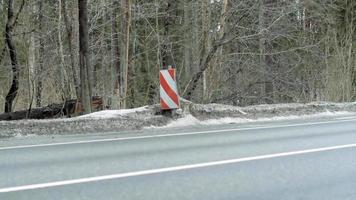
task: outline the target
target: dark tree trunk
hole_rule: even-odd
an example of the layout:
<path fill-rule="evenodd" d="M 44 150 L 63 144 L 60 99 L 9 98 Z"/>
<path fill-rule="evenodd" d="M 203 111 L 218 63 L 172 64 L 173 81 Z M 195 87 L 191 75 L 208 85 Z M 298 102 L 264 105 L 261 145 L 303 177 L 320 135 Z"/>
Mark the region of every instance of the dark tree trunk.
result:
<path fill-rule="evenodd" d="M 114 8 L 111 14 L 112 26 L 112 47 L 112 51 L 114 62 L 114 67 L 112 73 L 115 73 L 115 78 L 111 81 L 114 81 L 114 86 L 113 89 L 115 90 L 110 92 L 114 92 L 114 96 L 115 100 L 113 102 L 117 105 L 112 105 L 113 108 L 120 108 L 119 103 L 120 105 L 120 101 L 121 93 L 120 95 L 121 77 L 121 72 L 120 65 L 121 67 L 120 55 L 119 32 L 118 18 L 117 15 L 118 15 L 120 11 L 119 6 L 119 0 L 115 0 L 113 4 Z"/>
<path fill-rule="evenodd" d="M 9 121 L 12 120 L 34 119 L 47 119 L 58 118 L 63 116 L 63 114 L 66 115 L 70 116 L 71 114 L 75 114 L 75 108 L 76 100 L 66 101 L 65 105 L 61 104 L 54 104 L 44 107 L 36 108 L 32 109 L 30 113 L 29 114 L 28 110 L 24 110 L 13 112 L 0 114 L 0 121 L 3 120 Z"/>
<path fill-rule="evenodd" d="M 39 14 L 38 18 L 39 22 L 39 30 L 41 35 L 39 38 L 39 55 L 40 53 L 39 60 L 39 65 L 36 69 L 37 82 L 36 87 L 36 95 L 35 93 L 36 99 L 36 105 L 37 107 L 41 107 L 42 105 L 42 94 L 43 86 L 42 79 L 42 75 L 44 63 L 44 56 L 45 54 L 43 33 L 44 27 L 43 29 L 44 24 L 43 19 L 43 1 L 39 1 L 38 3 L 39 9 Z"/>
<path fill-rule="evenodd" d="M 192 97 L 193 93 L 196 89 L 198 86 L 198 82 L 202 77 L 204 73 L 210 66 L 209 64 L 218 49 L 218 48 L 223 44 L 219 42 L 215 42 L 207 55 L 201 58 L 199 62 L 199 69 L 200 69 L 197 73 L 196 72 L 188 83 L 183 92 L 183 96 L 187 99 L 190 100 Z M 223 41 L 225 37 L 225 35 L 219 40 L 222 41 Z"/>
<path fill-rule="evenodd" d="M 123 77 L 124 79 L 122 84 L 123 86 L 122 97 L 123 95 L 122 103 L 122 107 L 125 108 L 127 107 L 127 102 L 129 87 L 129 71 L 131 67 L 130 66 L 130 39 L 131 19 L 131 0 L 121 0 L 122 4 L 121 5 L 123 9 L 123 21 L 122 26 L 123 36 L 122 55 L 121 63 L 123 71 Z"/>
<path fill-rule="evenodd" d="M 81 93 L 80 90 L 80 85 L 78 77 L 78 72 L 76 62 L 76 56 L 74 51 L 73 36 L 73 27 L 72 22 L 68 15 L 67 10 L 68 9 L 66 0 L 64 0 L 62 4 L 62 8 L 63 12 L 65 25 L 66 29 L 68 44 L 68 49 L 69 47 L 71 65 L 73 82 L 74 82 L 76 97 L 79 98 Z"/>
<path fill-rule="evenodd" d="M 7 44 L 10 56 L 12 68 L 12 83 L 9 91 L 5 99 L 5 113 L 13 112 L 12 111 L 13 102 L 17 95 L 19 87 L 19 67 L 17 59 L 17 55 L 15 46 L 13 42 L 12 34 L 14 25 L 14 20 L 13 4 L 13 0 L 8 0 L 8 18 L 6 26 L 5 35 L 6 44 Z"/>
<path fill-rule="evenodd" d="M 211 67 L 210 63 L 211 61 L 214 57 L 216 53 L 224 44 L 228 43 L 234 39 L 234 37 L 227 39 L 227 32 L 224 27 L 226 23 L 228 10 L 227 9 L 229 2 L 228 0 L 224 0 L 224 5 L 223 12 L 220 19 L 220 24 L 223 31 L 222 32 L 218 34 L 217 39 L 212 40 L 212 47 L 205 54 L 205 55 L 200 56 L 199 63 L 199 71 L 195 73 L 191 79 L 186 86 L 182 94 L 186 99 L 190 100 L 192 97 L 194 92 L 197 88 L 199 84 L 199 80 L 203 77 L 205 71 Z"/>
<path fill-rule="evenodd" d="M 162 48 L 162 59 L 163 69 L 167 69 L 169 65 L 173 65 L 172 50 L 172 44 L 170 40 L 169 33 L 170 26 L 172 22 L 173 18 L 172 17 L 173 12 L 172 14 L 173 8 L 172 10 L 173 3 L 170 1 L 172 0 L 167 0 L 165 3 L 165 13 L 163 25 L 164 27 L 164 32 Z"/>
<path fill-rule="evenodd" d="M 80 60 L 79 58 L 80 65 L 80 69 L 81 91 L 81 97 L 80 99 L 83 105 L 83 113 L 91 113 L 91 102 L 90 98 L 91 94 L 90 79 L 90 69 L 89 48 L 89 44 L 88 21 L 88 17 L 87 0 L 78 0 L 79 16 L 79 41 L 80 45 L 79 50 Z"/>
<path fill-rule="evenodd" d="M 36 108 L 32 109 L 30 113 L 28 110 L 24 110 L 8 113 L 4 113 L 0 114 L 0 121 L 3 120 L 11 120 L 34 119 L 48 119 L 59 118 L 65 116 L 69 117 L 78 115 L 78 114 L 82 112 L 82 106 L 81 102 L 76 99 L 71 99 L 73 100 L 68 100 L 61 104 L 57 103 L 49 105 L 44 107 Z M 103 110 L 103 102 L 102 97 L 98 96 L 94 96 L 93 98 L 92 96 L 92 105 L 93 110 L 98 111 Z"/>

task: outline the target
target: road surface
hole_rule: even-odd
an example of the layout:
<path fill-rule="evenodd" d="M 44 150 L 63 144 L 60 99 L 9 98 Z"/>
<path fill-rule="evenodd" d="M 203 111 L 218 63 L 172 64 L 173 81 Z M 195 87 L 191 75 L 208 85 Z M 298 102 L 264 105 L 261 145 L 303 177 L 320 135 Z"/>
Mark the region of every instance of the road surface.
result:
<path fill-rule="evenodd" d="M 37 136 L 2 139 L 0 143 L 0 200 L 82 199 L 128 200 L 141 199 L 165 200 L 172 199 L 257 199 L 286 200 L 293 199 L 327 200 L 356 199 L 356 116 L 338 116 L 321 118 L 240 124 L 235 124 L 208 126 L 196 126 L 166 129 L 146 129 L 139 131 L 116 133 L 76 135 Z"/>

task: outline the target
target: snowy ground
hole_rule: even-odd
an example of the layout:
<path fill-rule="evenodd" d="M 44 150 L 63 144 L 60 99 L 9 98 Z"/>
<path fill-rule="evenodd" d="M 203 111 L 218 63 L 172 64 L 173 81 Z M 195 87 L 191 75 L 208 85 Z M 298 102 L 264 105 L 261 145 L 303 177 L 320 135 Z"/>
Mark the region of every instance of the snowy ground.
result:
<path fill-rule="evenodd" d="M 289 119 L 309 118 L 338 115 L 345 115 L 349 113 L 356 113 L 356 103 L 334 103 L 318 102 L 306 104 L 285 104 L 263 105 L 244 107 L 239 107 L 217 104 L 207 104 L 209 105 L 196 104 L 186 101 L 182 101 L 182 105 L 183 113 L 173 118 L 155 114 L 159 110 L 159 106 L 147 106 L 139 108 L 123 110 L 112 110 L 102 111 L 78 117 L 66 119 L 40 120 L 0 121 L 0 137 L 6 137 L 30 135 L 72 134 L 90 133 L 99 132 L 110 132 L 141 129 L 145 127 L 163 127 L 167 128 L 174 127 L 194 125 L 214 125 L 221 124 L 242 123 L 260 121 L 282 120 Z"/>
<path fill-rule="evenodd" d="M 149 110 L 149 106 L 145 106 L 145 107 L 136 108 L 132 109 L 110 110 L 106 110 L 93 113 L 90 114 L 77 117 L 76 119 L 98 119 L 96 120 L 105 119 L 112 119 L 120 117 L 131 114 L 137 113 L 144 112 Z"/>
<path fill-rule="evenodd" d="M 283 116 L 279 116 L 267 118 L 259 118 L 255 119 L 243 118 L 236 118 L 228 117 L 216 119 L 200 120 L 196 118 L 190 114 L 178 119 L 173 121 L 166 125 L 161 127 L 154 127 L 157 128 L 172 128 L 186 126 L 207 125 L 205 126 L 212 125 L 234 124 L 242 123 L 255 122 L 279 121 L 277 120 L 287 120 L 304 119 L 317 118 L 333 116 L 342 116 L 350 114 L 352 114 L 352 112 L 348 112 L 345 111 L 341 112 L 327 112 L 309 115 L 299 115 Z"/>

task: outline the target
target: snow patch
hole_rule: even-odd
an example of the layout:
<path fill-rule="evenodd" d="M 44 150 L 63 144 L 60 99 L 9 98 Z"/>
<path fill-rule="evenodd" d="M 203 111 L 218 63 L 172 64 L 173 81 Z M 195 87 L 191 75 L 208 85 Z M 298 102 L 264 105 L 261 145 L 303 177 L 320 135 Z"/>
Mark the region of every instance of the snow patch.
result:
<path fill-rule="evenodd" d="M 167 128 L 170 128 L 186 126 L 190 126 L 199 124 L 200 122 L 199 120 L 190 114 L 186 115 L 186 116 L 182 118 L 178 118 L 178 119 L 173 121 L 167 125 L 163 127 Z"/>
<path fill-rule="evenodd" d="M 96 112 L 89 114 L 76 117 L 78 119 L 108 119 L 115 118 L 123 116 L 134 113 L 146 111 L 148 110 L 148 106 L 143 106 L 145 107 L 141 107 L 132 109 L 111 110 L 107 110 Z"/>
<path fill-rule="evenodd" d="M 206 125 L 204 126 L 213 125 L 234 124 L 252 122 L 258 122 L 279 121 L 285 120 L 306 119 L 322 117 L 326 117 L 342 115 L 352 114 L 352 112 L 333 112 L 327 111 L 325 112 L 316 114 L 308 115 L 297 115 L 283 116 L 279 116 L 267 118 L 258 118 L 254 119 L 248 118 L 234 118 L 228 117 L 216 119 L 200 120 L 189 114 L 184 117 L 171 122 L 167 125 L 160 128 L 167 128 L 180 127 L 198 125 Z"/>

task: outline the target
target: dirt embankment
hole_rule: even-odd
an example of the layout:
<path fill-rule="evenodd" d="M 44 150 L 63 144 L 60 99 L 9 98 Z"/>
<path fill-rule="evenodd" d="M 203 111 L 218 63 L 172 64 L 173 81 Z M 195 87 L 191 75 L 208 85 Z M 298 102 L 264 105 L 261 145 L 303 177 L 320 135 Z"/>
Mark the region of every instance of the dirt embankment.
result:
<path fill-rule="evenodd" d="M 43 120 L 0 121 L 0 137 L 10 137 L 18 135 L 22 135 L 35 134 L 39 135 L 52 134 L 77 134 L 99 132 L 108 132 L 140 129 L 144 127 L 155 126 L 163 126 L 180 117 L 190 114 L 199 120 L 216 119 L 228 117 L 237 118 L 253 119 L 274 117 L 296 115 L 308 115 L 326 112 L 340 112 L 344 111 L 351 112 L 356 112 L 356 103 L 333 103 L 319 102 L 304 104 L 286 104 L 264 105 L 241 107 L 236 107 L 227 105 L 215 104 L 202 105 L 193 103 L 188 101 L 182 100 L 182 112 L 172 117 L 165 116 L 157 114 L 159 110 L 159 106 L 148 106 L 143 109 L 122 114 L 107 116 L 96 115 L 89 117 L 80 117 L 63 119 Z"/>
<path fill-rule="evenodd" d="M 189 108 L 189 112 L 195 117 L 201 120 L 222 118 L 226 117 L 239 118 L 244 118 L 253 119 L 275 117 L 283 116 L 300 115 L 309 115 L 326 112 L 356 112 L 356 103 L 338 103 L 316 102 L 312 102 L 314 103 L 302 104 L 295 103 L 291 104 L 282 104 L 266 105 L 262 105 L 243 107 L 239 107 L 217 104 L 211 104 L 207 105 L 197 104 L 190 103 Z"/>
<path fill-rule="evenodd" d="M 147 126 L 160 126 L 164 125 L 171 119 L 161 115 L 155 115 L 155 109 L 153 105 L 144 110 L 130 113 L 123 115 L 118 115 L 111 117 L 82 117 L 42 120 L 29 120 L 7 121 L 0 121 L 0 137 L 10 137 L 20 135 L 27 135 L 34 134 L 39 135 L 62 134 L 77 134 L 99 132 L 104 132 L 119 131 L 140 129 Z"/>

